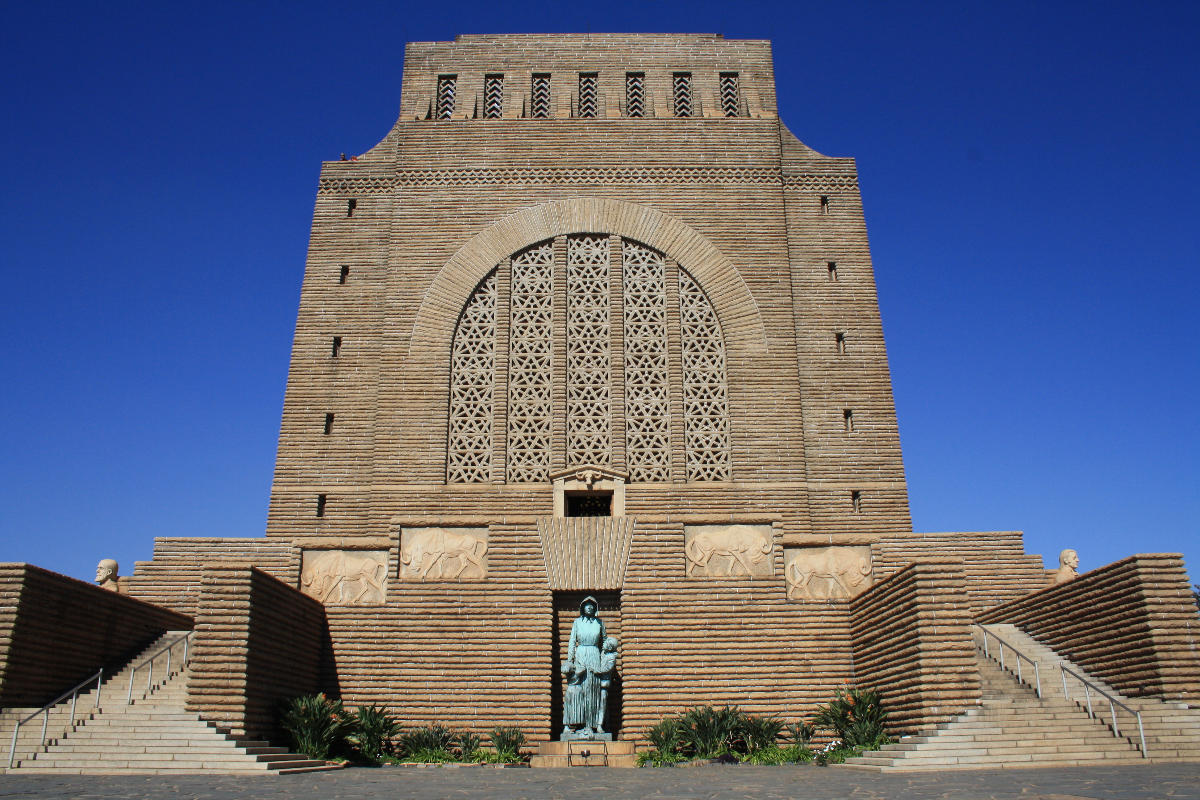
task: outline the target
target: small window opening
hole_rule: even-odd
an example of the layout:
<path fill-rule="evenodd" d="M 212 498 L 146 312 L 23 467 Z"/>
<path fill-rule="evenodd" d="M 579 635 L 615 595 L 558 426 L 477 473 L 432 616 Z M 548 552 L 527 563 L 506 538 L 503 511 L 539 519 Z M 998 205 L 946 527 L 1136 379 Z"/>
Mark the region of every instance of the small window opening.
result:
<path fill-rule="evenodd" d="M 331 355 L 332 358 L 337 358 L 339 357 L 342 344 L 342 336 L 334 336 L 332 340 Z"/>
<path fill-rule="evenodd" d="M 831 281 L 838 281 L 838 264 L 834 261 L 827 261 L 828 279 Z"/>
<path fill-rule="evenodd" d="M 645 116 L 645 95 L 644 72 L 628 72 L 626 76 L 626 116 L 636 118 Z"/>
<path fill-rule="evenodd" d="M 835 332 L 835 340 L 836 352 L 840 355 L 846 354 L 846 334 L 843 332 Z"/>
<path fill-rule="evenodd" d="M 580 73 L 579 77 L 577 113 L 580 118 L 596 118 L 598 109 L 597 73 Z"/>
<path fill-rule="evenodd" d="M 720 97 L 723 115 L 728 118 L 740 116 L 740 101 L 739 76 L 737 72 L 723 72 L 719 74 Z"/>
<path fill-rule="evenodd" d="M 551 97 L 550 84 L 551 75 L 547 73 L 536 73 L 532 75 L 531 84 L 530 116 L 534 118 L 550 118 Z"/>
<path fill-rule="evenodd" d="M 333 413 L 326 413 L 324 420 L 324 435 L 330 435 L 332 430 L 335 416 Z"/>
<path fill-rule="evenodd" d="M 820 206 L 822 214 L 828 214 L 830 209 L 830 201 L 829 196 L 822 195 L 820 198 Z"/>
<path fill-rule="evenodd" d="M 498 119 L 503 117 L 503 88 L 504 78 L 503 74 L 485 74 L 483 114 L 484 118 L 491 119 Z"/>
<path fill-rule="evenodd" d="M 565 516 L 570 517 L 587 517 L 612 516 L 612 492 L 595 491 L 565 492 Z"/>
<path fill-rule="evenodd" d="M 317 496 L 316 511 L 316 517 L 323 517 L 325 513 L 327 501 L 327 497 L 324 493 Z"/>
<path fill-rule="evenodd" d="M 346 217 L 352 217 L 354 212 L 357 207 L 357 200 L 352 198 L 347 200 L 347 208 Z"/>
<path fill-rule="evenodd" d="M 456 75 L 438 75 L 435 118 L 439 120 L 450 120 L 453 116 L 455 105 L 456 83 Z"/>
<path fill-rule="evenodd" d="M 693 110 L 691 84 L 691 73 L 673 73 L 673 91 L 674 117 L 687 118 L 693 116 Z"/>
<path fill-rule="evenodd" d="M 852 409 L 843 409 L 844 432 L 850 433 L 854 431 L 854 415 Z"/>
<path fill-rule="evenodd" d="M 339 277 L 338 283 L 342 285 L 346 284 L 348 278 L 349 272 L 349 266 L 347 265 L 340 266 Z"/>
<path fill-rule="evenodd" d="M 851 501 L 853 512 L 857 514 L 862 513 L 862 492 L 857 490 L 851 491 Z"/>

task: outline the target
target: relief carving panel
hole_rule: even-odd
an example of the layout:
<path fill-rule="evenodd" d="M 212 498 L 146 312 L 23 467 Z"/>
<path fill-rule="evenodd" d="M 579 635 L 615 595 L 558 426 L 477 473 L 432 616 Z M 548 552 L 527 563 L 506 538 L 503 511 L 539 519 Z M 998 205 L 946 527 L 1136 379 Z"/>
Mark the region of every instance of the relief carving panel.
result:
<path fill-rule="evenodd" d="M 821 601 L 851 598 L 873 585 L 873 570 L 870 546 L 829 546 L 825 547 L 809 547 L 785 548 L 785 575 L 788 599 Z"/>
<path fill-rule="evenodd" d="M 685 574 L 692 577 L 700 576 L 729 578 L 752 577 L 770 577 L 774 575 L 773 544 L 773 528 L 769 525 L 685 525 Z"/>
<path fill-rule="evenodd" d="M 431 527 L 404 529 L 401 535 L 400 576 L 404 580 L 425 581 L 450 580 L 476 580 L 487 578 L 488 532 L 486 528 L 452 528 Z"/>
<path fill-rule="evenodd" d="M 301 591 L 323 603 L 331 605 L 375 605 L 384 603 L 388 570 L 387 563 L 388 551 L 336 550 L 306 550 L 302 551 Z"/>

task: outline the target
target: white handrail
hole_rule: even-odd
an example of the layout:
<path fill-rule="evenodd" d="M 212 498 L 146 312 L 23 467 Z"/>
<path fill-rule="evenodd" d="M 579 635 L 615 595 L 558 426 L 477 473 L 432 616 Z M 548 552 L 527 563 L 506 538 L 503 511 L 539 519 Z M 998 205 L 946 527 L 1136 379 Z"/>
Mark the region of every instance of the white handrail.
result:
<path fill-rule="evenodd" d="M 166 654 L 166 668 L 165 675 L 168 679 L 172 673 L 172 653 L 175 647 L 181 643 L 183 644 L 183 654 L 179 662 L 181 667 L 187 664 L 189 660 L 189 643 L 194 631 L 188 631 L 147 658 L 131 669 L 130 674 L 126 702 L 127 706 L 133 702 L 132 694 L 136 672 L 146 666 L 147 670 L 147 682 L 144 697 L 148 696 L 153 690 L 154 663 L 161 655 Z"/>
<path fill-rule="evenodd" d="M 33 719 L 39 714 L 44 714 L 41 735 L 41 741 L 38 746 L 44 745 L 47 733 L 49 716 L 49 710 L 69 696 L 71 697 L 71 710 L 68 728 L 74 724 L 78 694 L 82 688 L 96 681 L 96 687 L 94 707 L 99 707 L 101 688 L 104 670 L 102 668 L 92 675 L 74 687 L 68 690 L 27 717 L 16 722 L 10 745 L 10 754 L 8 762 L 8 769 L 12 769 L 15 761 L 15 753 L 20 727 Z"/>
<path fill-rule="evenodd" d="M 985 657 L 996 659 L 991 655 L 988 643 L 989 637 L 994 638 L 999 645 L 999 657 L 998 662 L 1002 669 L 1008 669 L 1005 663 L 1004 653 L 1006 648 L 1012 651 L 1016 659 L 1017 668 L 1016 672 L 1018 680 L 1023 683 L 1027 683 L 1022 674 L 1022 662 L 1028 663 L 1032 666 L 1035 676 L 1035 683 L 1033 684 L 1037 697 L 1042 698 L 1043 696 L 1040 678 L 1040 671 L 1038 662 L 1024 654 L 979 623 L 973 623 L 983 634 L 983 650 Z"/>
<path fill-rule="evenodd" d="M 1136 719 L 1139 730 L 1140 749 L 1143 757 L 1147 757 L 1144 729 L 1140 711 L 1135 710 L 1113 697 L 1098 686 L 1060 663 L 1059 667 L 1061 672 L 1064 696 L 1069 702 L 1070 698 L 1067 680 L 1067 674 L 1071 675 L 1083 685 L 1086 703 L 1086 710 L 1090 718 L 1098 719 L 1093 709 L 1090 691 L 1094 691 L 1108 701 L 1110 708 L 1110 717 L 1114 736 L 1120 738 L 1120 731 L 1116 713 L 1116 707 L 1120 707 Z"/>

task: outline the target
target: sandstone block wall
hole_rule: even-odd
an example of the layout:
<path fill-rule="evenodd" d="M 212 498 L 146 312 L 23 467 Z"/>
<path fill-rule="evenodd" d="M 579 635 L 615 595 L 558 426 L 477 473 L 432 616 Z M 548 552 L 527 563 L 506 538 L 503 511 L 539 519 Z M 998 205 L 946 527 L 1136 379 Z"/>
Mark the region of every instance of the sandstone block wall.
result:
<path fill-rule="evenodd" d="M 892 735 L 906 735 L 948 720 L 979 703 L 981 691 L 970 627 L 971 615 L 961 561 L 945 560 L 911 564 L 850 601 L 850 625 L 853 637 L 854 683 L 860 688 L 877 688 L 889 713 L 888 730 Z"/>
<path fill-rule="evenodd" d="M 1157 697 L 1167 700 L 1200 701 L 1200 622 L 1182 558 L 1179 554 L 1138 554 L 1092 571 L 1068 583 L 1050 587 L 982 613 L 981 623 L 1012 623 L 1127 695 Z"/>
<path fill-rule="evenodd" d="M 136 561 L 134 572 L 127 580 L 127 590 L 131 596 L 193 616 L 198 610 L 204 570 L 210 566 L 241 564 L 252 565 L 292 585 L 296 584 L 299 567 L 299 550 L 287 542 L 262 538 L 178 537 L 156 537 L 152 561 Z"/>
<path fill-rule="evenodd" d="M 47 702 L 103 667 L 107 669 L 119 666 L 167 631 L 192 629 L 191 617 L 28 564 L 0 563 L 0 706 L 35 706 Z"/>
<path fill-rule="evenodd" d="M 204 571 L 191 655 L 191 672 L 188 685 L 187 708 L 241 736 L 278 740 L 277 719 L 280 700 L 324 690 L 328 684 L 328 636 L 324 608 L 317 602 L 255 567 L 239 565 L 210 567 Z"/>

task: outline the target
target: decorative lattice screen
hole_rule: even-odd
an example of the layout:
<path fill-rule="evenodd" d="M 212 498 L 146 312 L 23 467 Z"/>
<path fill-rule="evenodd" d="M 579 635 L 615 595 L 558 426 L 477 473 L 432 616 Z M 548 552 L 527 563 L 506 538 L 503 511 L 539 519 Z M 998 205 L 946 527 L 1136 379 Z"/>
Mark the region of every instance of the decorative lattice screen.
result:
<path fill-rule="evenodd" d="M 597 98 L 597 73 L 580 73 L 578 91 L 578 116 L 582 118 L 593 118 L 597 116 L 598 103 Z"/>
<path fill-rule="evenodd" d="M 498 119 L 502 117 L 503 109 L 503 92 L 504 76 L 500 74 L 489 74 L 485 76 L 483 118 Z"/>
<path fill-rule="evenodd" d="M 510 347 L 508 384 L 507 481 L 513 483 L 548 481 L 550 465 L 551 428 L 554 259 L 552 242 L 546 242 L 523 251 L 512 258 Z"/>
<path fill-rule="evenodd" d="M 670 481 L 670 406 L 666 316 L 665 261 L 659 253 L 630 240 L 624 240 L 622 248 L 624 319 L 626 455 L 630 481 Z"/>
<path fill-rule="evenodd" d="M 448 120 L 452 118 L 455 106 L 456 86 L 456 75 L 443 75 L 438 77 L 435 119 Z"/>
<path fill-rule="evenodd" d="M 626 73 L 626 116 L 631 117 L 643 117 L 645 112 L 645 96 L 644 73 Z"/>
<path fill-rule="evenodd" d="M 532 75 L 531 88 L 530 116 L 536 118 L 548 118 L 550 114 L 551 98 L 549 74 L 536 74 Z"/>
<path fill-rule="evenodd" d="M 684 269 L 679 269 L 679 287 L 686 466 L 686 474 L 689 481 L 721 481 L 730 479 L 729 434 L 726 369 L 724 346 L 718 319 L 708 299 L 699 285 Z"/>
<path fill-rule="evenodd" d="M 737 72 L 722 72 L 719 78 L 720 100 L 724 117 L 738 117 L 740 104 L 739 77 Z"/>
<path fill-rule="evenodd" d="M 567 466 L 589 464 L 606 466 L 611 464 L 611 338 L 609 280 L 609 237 L 587 235 L 568 237 L 567 246 Z"/>
<path fill-rule="evenodd" d="M 492 455 L 492 441 L 495 369 L 497 279 L 494 269 L 477 287 L 468 300 L 460 317 L 452 346 L 448 438 L 447 479 L 449 483 L 486 482 L 489 478 Z"/>
<path fill-rule="evenodd" d="M 606 235 L 583 234 L 566 237 L 564 248 L 549 240 L 516 253 L 511 261 L 508 355 L 506 430 L 504 476 L 509 483 L 546 483 L 552 463 L 552 432 L 555 413 L 565 414 L 565 464 L 612 466 L 613 404 L 613 359 L 611 314 L 615 302 L 623 308 L 622 326 L 626 464 L 630 482 L 661 482 L 684 477 L 691 482 L 731 480 L 726 361 L 723 339 L 716 313 L 698 282 L 681 267 L 678 278 L 681 360 L 672 364 L 668 347 L 667 261 L 661 253 L 632 240 L 615 240 Z M 494 270 L 475 289 L 462 311 L 452 344 L 446 481 L 453 483 L 489 482 L 492 473 L 496 375 L 497 322 L 498 270 Z M 671 464 L 671 395 L 673 382 L 683 401 L 684 464 Z M 555 340 L 565 332 L 566 375 L 554 373 Z M 565 378 L 565 407 L 554 408 L 554 383 Z M 620 270 L 621 296 L 611 297 L 615 268 Z M 565 319 L 556 317 L 556 285 L 559 304 L 565 299 Z"/>
<path fill-rule="evenodd" d="M 693 113 L 692 106 L 691 73 L 674 73 L 672 84 L 674 112 L 675 117 L 691 117 Z"/>

